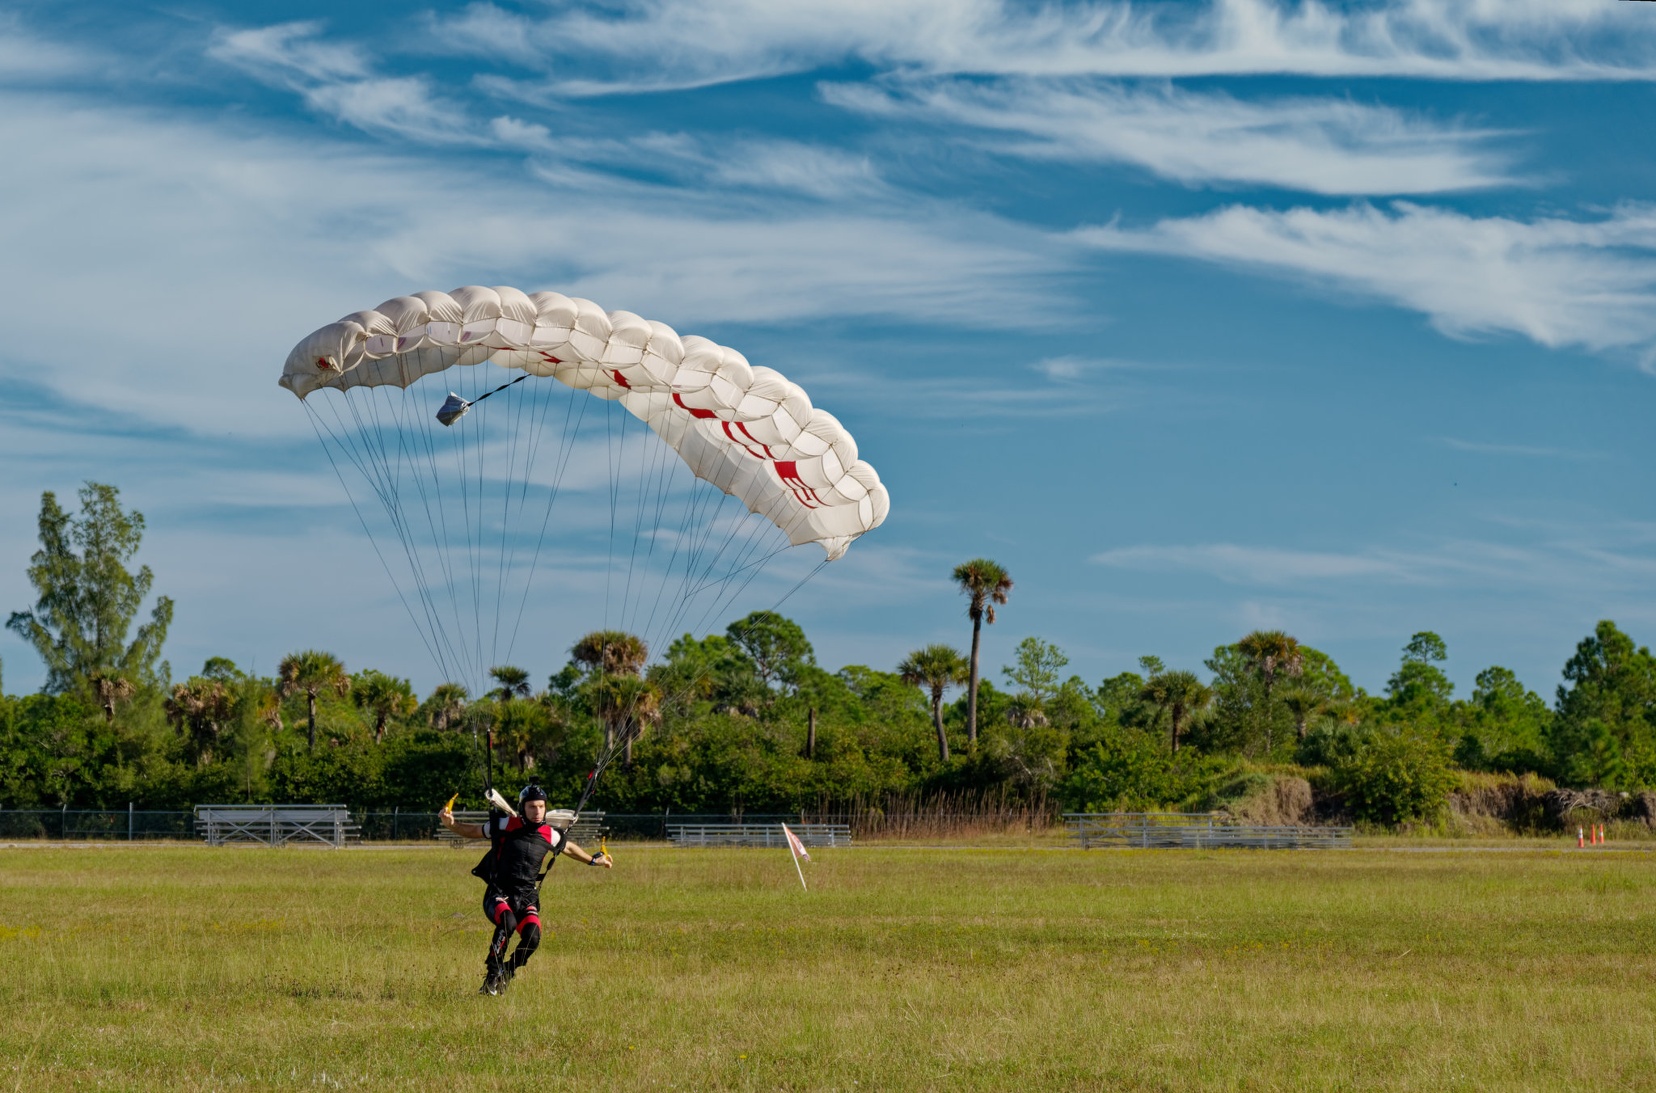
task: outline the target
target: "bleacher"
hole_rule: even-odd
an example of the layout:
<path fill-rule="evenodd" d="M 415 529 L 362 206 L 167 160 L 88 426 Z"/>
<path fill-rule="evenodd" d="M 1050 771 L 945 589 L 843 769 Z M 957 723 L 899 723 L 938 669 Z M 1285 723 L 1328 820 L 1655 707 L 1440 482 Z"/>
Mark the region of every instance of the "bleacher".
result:
<path fill-rule="evenodd" d="M 340 849 L 348 841 L 360 838 L 360 827 L 352 821 L 346 806 L 342 805 L 200 805 L 195 808 L 196 833 L 212 846 L 247 843 L 276 847 L 297 843 L 315 843 Z"/>
<path fill-rule="evenodd" d="M 784 848 L 788 845 L 781 824 L 707 823 L 667 823 L 666 828 L 671 845 L 682 847 L 765 847 Z M 787 825 L 807 848 L 826 847 L 850 847 L 851 833 L 849 824 L 820 824 L 791 824 Z"/>
<path fill-rule="evenodd" d="M 1062 815 L 1069 833 L 1081 848 L 1187 849 L 1244 848 L 1261 849 L 1349 849 L 1352 844 L 1353 829 L 1348 826 L 1319 826 L 1257 825 L 1231 822 L 1227 817 L 1209 813 L 1067 813 Z"/>

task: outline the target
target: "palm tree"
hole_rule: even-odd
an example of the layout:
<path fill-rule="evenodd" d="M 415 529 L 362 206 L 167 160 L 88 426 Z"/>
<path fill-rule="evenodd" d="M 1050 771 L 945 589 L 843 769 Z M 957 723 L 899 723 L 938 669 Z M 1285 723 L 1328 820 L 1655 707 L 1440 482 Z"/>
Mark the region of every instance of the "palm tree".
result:
<path fill-rule="evenodd" d="M 588 633 L 570 649 L 574 661 L 591 671 L 614 675 L 639 675 L 648 657 L 648 648 L 643 639 L 623 631 L 605 630 Z"/>
<path fill-rule="evenodd" d="M 224 725 L 235 714 L 236 698 L 221 682 L 198 678 L 176 686 L 171 696 L 163 702 L 163 707 L 167 721 L 183 731 L 199 765 L 208 765 L 212 762 L 214 748 Z"/>
<path fill-rule="evenodd" d="M 459 683 L 446 682 L 439 685 L 433 692 L 428 701 L 429 712 L 434 728 L 440 731 L 446 730 L 457 721 L 464 712 L 466 701 L 469 697 L 469 690 Z"/>
<path fill-rule="evenodd" d="M 899 664 L 897 671 L 904 684 L 929 690 L 933 718 L 941 761 L 948 762 L 949 748 L 942 715 L 942 703 L 945 689 L 966 682 L 968 673 L 967 664 L 959 652 L 947 645 L 933 644 L 912 652 Z"/>
<path fill-rule="evenodd" d="M 1264 686 L 1265 702 L 1269 703 L 1272 689 L 1278 675 L 1299 676 L 1303 669 L 1303 658 L 1298 640 L 1282 630 L 1255 631 L 1242 638 L 1237 644 L 1237 648 L 1260 675 Z"/>
<path fill-rule="evenodd" d="M 1207 706 L 1212 697 L 1212 691 L 1191 671 L 1179 670 L 1158 675 L 1147 681 L 1141 692 L 1142 699 L 1153 704 L 1170 716 L 1170 750 L 1175 753 L 1179 750 L 1181 731 L 1191 717 Z"/>
<path fill-rule="evenodd" d="M 1020 693 L 1011 698 L 1007 707 L 1007 719 L 1012 728 L 1029 729 L 1048 724 L 1048 719 L 1042 707 L 1041 701 L 1035 695 Z"/>
<path fill-rule="evenodd" d="M 316 726 L 316 707 L 318 695 L 324 691 L 330 691 L 342 697 L 350 692 L 351 680 L 339 659 L 326 652 L 315 650 L 308 650 L 286 656 L 278 665 L 278 691 L 283 697 L 302 692 L 306 695 L 308 724 L 308 748 L 314 750 Z"/>
<path fill-rule="evenodd" d="M 612 747 L 619 733 L 624 741 L 624 767 L 632 767 L 632 746 L 643 725 L 653 722 L 660 717 L 660 695 L 652 684 L 638 675 L 614 674 L 600 674 L 592 678 L 587 685 L 593 708 L 604 725 L 606 752 Z"/>
<path fill-rule="evenodd" d="M 359 674 L 352 686 L 352 697 L 357 706 L 371 714 L 374 719 L 374 740 L 377 745 L 382 742 L 388 720 L 393 716 L 402 717 L 413 713 L 418 705 L 408 682 L 371 669 Z"/>
<path fill-rule="evenodd" d="M 954 569 L 952 577 L 969 599 L 968 614 L 973 624 L 968 680 L 968 702 L 967 727 L 969 748 L 975 749 L 977 741 L 977 702 L 980 673 L 980 631 L 985 621 L 991 625 L 996 621 L 995 605 L 1006 605 L 1013 582 L 1007 571 L 997 563 L 989 559 L 979 558 L 961 564 Z"/>
<path fill-rule="evenodd" d="M 279 734 L 285 727 L 281 712 L 280 696 L 277 691 L 265 690 L 262 695 L 256 715 L 257 722 L 271 731 Z"/>
<path fill-rule="evenodd" d="M 1329 709 L 1329 697 L 1312 688 L 1299 685 L 1283 689 L 1278 697 L 1294 718 L 1297 740 L 1305 741 L 1308 722 Z"/>
<path fill-rule="evenodd" d="M 490 695 L 504 703 L 516 698 L 528 698 L 532 695 L 529 673 L 521 668 L 509 665 L 502 665 L 489 669 L 489 674 L 500 686 Z"/>
<path fill-rule="evenodd" d="M 520 771 L 527 772 L 535 768 L 537 747 L 545 741 L 549 721 L 546 709 L 537 703 L 502 700 L 492 711 L 497 742 L 511 751 Z"/>
<path fill-rule="evenodd" d="M 632 766 L 632 745 L 637 733 L 630 731 L 658 718 L 660 709 L 660 696 L 656 689 L 641 677 L 648 655 L 648 646 L 643 639 L 624 631 L 604 630 L 585 634 L 571 649 L 571 658 L 589 670 L 588 692 L 594 709 L 604 724 L 606 751 L 613 746 L 618 732 L 626 728 L 624 766 Z"/>
<path fill-rule="evenodd" d="M 117 705 L 130 700 L 137 693 L 134 685 L 127 679 L 97 672 L 90 679 L 95 695 L 104 712 L 107 722 L 113 722 Z"/>

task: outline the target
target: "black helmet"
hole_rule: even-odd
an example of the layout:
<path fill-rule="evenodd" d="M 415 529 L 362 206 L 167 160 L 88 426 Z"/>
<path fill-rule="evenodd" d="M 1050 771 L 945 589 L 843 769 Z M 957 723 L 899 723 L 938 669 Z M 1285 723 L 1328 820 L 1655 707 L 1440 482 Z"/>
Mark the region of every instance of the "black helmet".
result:
<path fill-rule="evenodd" d="M 548 800 L 546 793 L 538 784 L 530 783 L 523 788 L 518 796 L 518 806 L 520 811 L 527 802 L 537 800 L 544 802 Z"/>

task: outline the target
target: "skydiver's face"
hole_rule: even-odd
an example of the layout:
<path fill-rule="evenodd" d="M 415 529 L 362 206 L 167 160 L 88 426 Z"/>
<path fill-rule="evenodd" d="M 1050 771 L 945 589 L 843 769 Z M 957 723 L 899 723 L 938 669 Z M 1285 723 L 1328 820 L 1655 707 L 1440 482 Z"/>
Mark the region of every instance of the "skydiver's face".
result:
<path fill-rule="evenodd" d="M 547 802 L 539 800 L 533 800 L 524 803 L 522 811 L 524 819 L 529 822 L 537 824 L 544 821 L 547 810 Z"/>

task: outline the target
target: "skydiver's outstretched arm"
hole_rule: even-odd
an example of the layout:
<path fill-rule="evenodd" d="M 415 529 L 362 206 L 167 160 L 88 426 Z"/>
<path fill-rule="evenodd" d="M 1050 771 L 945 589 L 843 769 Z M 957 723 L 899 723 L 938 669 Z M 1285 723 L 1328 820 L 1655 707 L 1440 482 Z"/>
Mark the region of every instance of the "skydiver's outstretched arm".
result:
<path fill-rule="evenodd" d="M 458 835 L 466 838 L 482 840 L 488 837 L 483 825 L 465 822 L 455 821 L 451 808 L 445 807 L 438 815 L 439 821 Z"/>
<path fill-rule="evenodd" d="M 584 864 L 596 865 L 606 868 L 612 868 L 613 864 L 608 855 L 601 851 L 597 854 L 588 853 L 570 840 L 563 853 Z"/>

